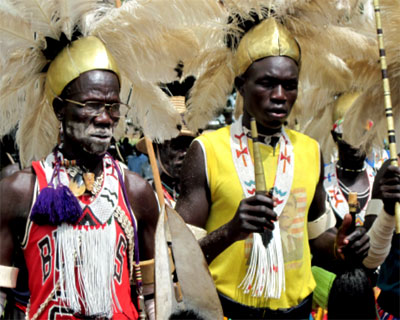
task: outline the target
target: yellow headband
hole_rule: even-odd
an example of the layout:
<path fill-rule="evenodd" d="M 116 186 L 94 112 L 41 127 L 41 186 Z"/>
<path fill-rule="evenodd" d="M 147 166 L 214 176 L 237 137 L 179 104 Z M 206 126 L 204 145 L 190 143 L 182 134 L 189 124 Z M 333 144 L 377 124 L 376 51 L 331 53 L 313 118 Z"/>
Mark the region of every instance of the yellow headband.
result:
<path fill-rule="evenodd" d="M 65 47 L 52 62 L 49 67 L 46 77 L 46 83 L 45 88 L 46 98 L 51 106 L 55 97 L 59 96 L 67 85 L 73 80 L 79 77 L 83 73 L 92 70 L 108 70 L 116 73 L 121 82 L 121 79 L 118 67 L 116 62 L 101 40 L 93 36 L 89 36 L 72 42 L 69 46 Z"/>
<path fill-rule="evenodd" d="M 273 18 L 267 18 L 244 35 L 240 42 L 234 58 L 234 68 L 236 76 L 243 74 L 253 62 L 266 57 L 275 56 L 286 56 L 293 59 L 300 65 L 300 49 L 298 44 L 294 38 L 284 26 Z"/>

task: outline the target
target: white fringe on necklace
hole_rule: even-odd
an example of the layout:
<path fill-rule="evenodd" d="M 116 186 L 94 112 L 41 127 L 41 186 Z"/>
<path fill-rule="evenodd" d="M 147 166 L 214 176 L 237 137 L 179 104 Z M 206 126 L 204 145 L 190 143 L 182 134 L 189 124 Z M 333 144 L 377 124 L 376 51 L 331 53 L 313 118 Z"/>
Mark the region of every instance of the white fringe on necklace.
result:
<path fill-rule="evenodd" d="M 280 239 L 279 223 L 274 223 L 275 227 L 273 233 L 273 235 L 266 248 L 264 245 L 260 233 L 253 233 L 253 242 L 250 260 L 246 275 L 239 286 L 246 295 L 250 293 L 255 297 L 262 297 L 279 299 L 281 295 L 281 292 L 285 290 L 285 281 L 284 262 L 282 252 L 282 245 Z"/>
<path fill-rule="evenodd" d="M 60 281 L 61 298 L 65 303 L 68 308 L 72 309 L 74 313 L 79 313 L 86 316 L 94 316 L 111 318 L 113 314 L 113 292 L 115 292 L 113 281 L 115 258 L 115 240 L 116 235 L 114 218 L 110 224 L 97 228 L 93 228 L 85 226 L 75 227 L 65 224 L 65 223 L 58 227 L 57 232 L 56 248 L 59 260 L 58 264 Z"/>

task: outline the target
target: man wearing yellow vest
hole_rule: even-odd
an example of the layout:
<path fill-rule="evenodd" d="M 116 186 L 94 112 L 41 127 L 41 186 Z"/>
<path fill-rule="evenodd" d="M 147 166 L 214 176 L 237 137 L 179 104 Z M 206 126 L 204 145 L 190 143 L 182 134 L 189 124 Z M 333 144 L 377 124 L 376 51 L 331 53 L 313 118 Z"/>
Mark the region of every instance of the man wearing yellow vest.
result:
<path fill-rule="evenodd" d="M 234 60 L 235 74 L 235 85 L 244 102 L 243 115 L 231 125 L 195 139 L 188 152 L 183 166 L 181 194 L 176 209 L 187 223 L 206 230 L 200 242 L 218 291 L 225 316 L 237 319 L 308 319 L 311 308 L 311 299 L 315 284 L 311 271 L 311 253 L 323 255 L 328 259 L 345 258 L 368 243 L 368 236 L 356 232 L 346 236 L 350 216 L 344 219 L 344 227 L 338 233 L 334 227 L 335 219 L 326 203 L 326 195 L 323 189 L 323 163 L 317 142 L 303 134 L 282 128 L 297 97 L 297 91 L 301 57 L 299 45 L 286 28 L 270 17 L 250 29 L 241 40 L 236 51 Z M 269 194 L 256 194 L 254 181 L 253 144 L 250 138 L 250 120 L 253 116 L 257 120 L 262 164 L 264 168 L 267 190 L 271 190 Z M 359 257 L 366 257 L 367 246 L 358 252 Z"/>

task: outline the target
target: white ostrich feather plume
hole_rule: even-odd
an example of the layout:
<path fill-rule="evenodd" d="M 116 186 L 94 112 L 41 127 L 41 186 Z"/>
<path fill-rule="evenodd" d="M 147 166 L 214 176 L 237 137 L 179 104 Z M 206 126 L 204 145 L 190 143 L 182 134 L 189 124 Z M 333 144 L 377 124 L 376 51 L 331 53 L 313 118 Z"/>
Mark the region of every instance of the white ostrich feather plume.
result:
<path fill-rule="evenodd" d="M 132 100 L 135 104 L 129 114 L 138 118 L 145 134 L 147 136 L 152 140 L 157 142 L 164 141 L 160 139 L 170 139 L 178 135 L 179 131 L 177 127 L 181 122 L 181 118 L 166 95 L 159 86 L 151 83 L 145 83 L 138 81 L 134 81 L 132 87 Z M 174 121 L 172 126 L 171 118 Z M 153 120 L 157 118 L 157 122 Z M 170 128 L 174 126 L 174 130 Z"/>
<path fill-rule="evenodd" d="M 374 64 L 355 65 L 351 67 L 358 71 L 354 72 L 357 78 L 357 82 L 362 82 L 366 84 L 364 92 L 356 101 L 353 106 L 347 113 L 343 125 L 344 129 L 343 134 L 344 138 L 351 144 L 368 152 L 371 147 L 382 148 L 387 137 L 387 121 L 385 115 L 385 108 L 383 94 L 383 88 L 380 69 L 380 65 L 377 58 Z M 381 0 L 381 17 L 388 73 L 390 85 L 393 116 L 393 120 L 396 132 L 396 136 L 399 136 L 400 124 L 400 37 L 399 29 L 400 13 L 400 2 L 395 0 Z M 366 132 L 365 129 L 366 122 L 371 120 L 373 124 L 372 128 Z M 376 47 L 376 53 L 378 53 L 378 47 Z M 399 140 L 396 141 L 398 146 Z"/>
<path fill-rule="evenodd" d="M 196 132 L 198 128 L 204 128 L 210 119 L 211 119 L 217 115 L 219 109 L 224 106 L 226 102 L 226 98 L 233 88 L 232 88 L 234 77 L 233 67 L 228 62 L 233 60 L 230 57 L 232 54 L 228 48 L 222 48 L 219 50 L 214 52 L 214 56 L 209 60 L 206 68 L 207 72 L 204 72 L 197 80 L 191 92 L 188 102 L 188 108 L 186 118 L 189 130 Z"/>

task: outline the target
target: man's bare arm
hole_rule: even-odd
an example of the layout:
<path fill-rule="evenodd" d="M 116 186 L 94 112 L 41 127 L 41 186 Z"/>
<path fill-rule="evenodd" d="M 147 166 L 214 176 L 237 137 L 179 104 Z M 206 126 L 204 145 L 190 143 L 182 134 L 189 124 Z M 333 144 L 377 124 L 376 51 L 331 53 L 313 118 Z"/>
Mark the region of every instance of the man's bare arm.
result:
<path fill-rule="evenodd" d="M 194 225 L 201 228 L 205 228 L 209 213 L 211 203 L 207 181 L 206 174 L 203 151 L 199 143 L 195 141 L 191 145 L 185 157 L 182 169 L 181 178 L 181 193 L 176 204 L 176 211 L 182 216 L 186 223 Z"/>
<path fill-rule="evenodd" d="M 0 259 L 0 265 L 12 265 L 12 258 L 14 250 L 15 242 L 17 239 L 22 240 L 32 201 L 35 180 L 35 176 L 32 172 L 30 167 L 3 179 L 0 182 Z"/>
<path fill-rule="evenodd" d="M 319 181 L 317 185 L 313 200 L 310 207 L 308 215 L 308 222 L 315 221 L 319 218 L 325 213 L 327 208 L 326 203 L 327 196 L 323 186 L 324 174 L 323 160 L 321 154 L 320 159 L 320 174 Z M 330 228 L 324 232 L 318 237 L 314 239 L 310 240 L 310 245 L 312 253 L 319 256 L 331 258 L 334 256 L 334 242 L 336 238 L 337 231 L 336 228 Z"/>
<path fill-rule="evenodd" d="M 128 195 L 132 210 L 137 220 L 138 226 L 139 247 L 140 253 L 140 260 L 142 261 L 154 258 L 154 239 L 159 213 L 157 201 L 152 188 L 149 183 L 138 175 L 130 171 L 125 170 L 125 184 L 127 188 Z"/>

